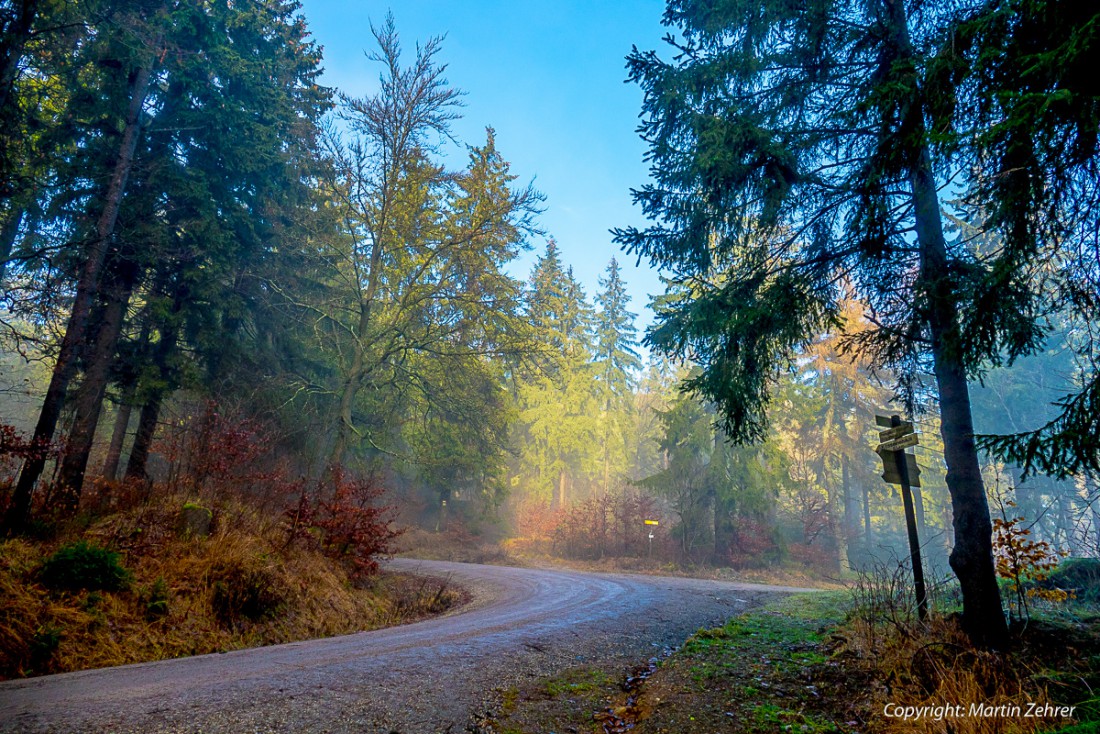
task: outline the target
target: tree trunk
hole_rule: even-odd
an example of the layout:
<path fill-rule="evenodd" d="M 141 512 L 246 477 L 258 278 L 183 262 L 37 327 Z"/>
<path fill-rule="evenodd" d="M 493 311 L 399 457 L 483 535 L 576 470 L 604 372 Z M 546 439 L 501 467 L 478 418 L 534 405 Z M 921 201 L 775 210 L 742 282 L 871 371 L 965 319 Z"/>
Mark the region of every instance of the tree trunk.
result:
<path fill-rule="evenodd" d="M 353 420 L 353 408 L 355 398 L 361 386 L 364 373 L 364 358 L 361 346 L 357 344 L 352 366 L 341 387 L 339 401 L 337 407 L 336 435 L 328 462 L 328 466 L 338 466 L 343 464 L 352 436 L 357 435 Z"/>
<path fill-rule="evenodd" d="M 147 477 L 147 462 L 164 399 L 171 392 L 172 376 L 171 363 L 177 348 L 180 314 L 188 294 L 187 288 L 179 284 L 175 290 L 171 312 L 159 327 L 160 337 L 152 351 L 152 366 L 155 372 L 154 378 L 160 385 L 154 390 L 142 409 L 137 430 L 125 473 L 125 478 L 145 481 Z M 148 334 L 143 327 L 143 336 L 148 338 Z"/>
<path fill-rule="evenodd" d="M 95 235 L 88 244 L 65 334 L 60 347 L 33 436 L 35 442 L 45 444 L 52 441 L 71 379 L 76 371 L 79 348 L 85 341 L 92 300 L 98 288 L 100 275 L 110 240 L 113 235 L 121 202 L 132 167 L 140 130 L 141 111 L 148 92 L 152 66 L 151 61 L 136 70 L 130 82 L 130 102 L 113 172 L 105 195 L 103 208 L 97 221 Z M 28 459 L 22 468 L 4 527 L 10 532 L 22 532 L 29 517 L 34 488 L 45 466 L 45 456 Z"/>
<path fill-rule="evenodd" d="M 611 411 L 612 405 L 609 397 L 605 402 L 604 406 L 605 428 L 603 439 L 603 492 L 605 497 L 609 491 L 610 479 L 610 445 L 611 423 Z"/>
<path fill-rule="evenodd" d="M 955 544 L 950 556 L 950 564 L 959 579 L 963 597 L 963 626 L 969 637 L 977 644 L 987 647 L 1001 647 L 1007 638 L 1007 628 L 996 578 L 992 549 L 992 527 L 973 435 L 967 382 L 959 367 L 937 359 L 936 372 L 943 418 L 941 429 L 948 469 L 947 484 L 951 495 Z"/>
<path fill-rule="evenodd" d="M 713 530 L 714 534 L 713 551 L 713 562 L 717 565 L 730 565 L 730 556 L 729 552 L 732 544 L 734 526 L 734 522 L 729 501 L 722 498 L 715 491 L 714 500 L 714 517 Z"/>
<path fill-rule="evenodd" d="M 140 365 L 145 362 L 151 347 L 150 342 L 151 320 L 146 313 L 137 343 L 139 347 L 138 353 L 131 358 L 133 362 L 123 378 L 123 392 L 107 456 L 102 469 L 102 476 L 111 481 L 118 480 L 120 462 L 131 417 L 137 398 Z"/>
<path fill-rule="evenodd" d="M 849 468 L 847 455 L 841 455 L 841 500 L 843 517 L 841 518 L 840 529 L 838 533 L 840 568 L 842 573 L 851 572 L 851 564 L 849 547 L 851 538 L 854 534 L 852 530 L 852 519 L 853 515 Z"/>
<path fill-rule="evenodd" d="M 559 509 L 565 509 L 567 500 L 566 494 L 567 492 L 567 475 L 564 468 L 559 470 L 559 474 L 554 505 Z"/>
<path fill-rule="evenodd" d="M 866 483 L 862 483 L 862 489 L 863 510 L 864 530 L 864 545 L 865 549 L 869 550 L 872 542 L 872 532 L 871 517 L 869 503 L 869 496 L 870 492 Z"/>
<path fill-rule="evenodd" d="M 128 480 L 133 480 L 147 481 L 147 462 L 152 442 L 158 425 L 159 415 L 163 400 L 163 392 L 157 391 L 143 407 L 141 413 L 137 430 L 127 465 L 125 476 Z"/>
<path fill-rule="evenodd" d="M 1059 549 L 1066 551 L 1072 554 L 1077 550 L 1073 533 L 1073 524 L 1071 516 L 1069 499 L 1067 495 L 1067 487 L 1062 487 L 1057 495 L 1058 513 L 1058 518 L 1057 525 L 1061 538 Z"/>
<path fill-rule="evenodd" d="M 923 494 L 921 489 L 917 487 L 911 487 L 911 491 L 913 499 L 915 514 L 915 519 L 918 532 L 922 538 L 925 536 L 925 511 L 923 499 Z"/>
<path fill-rule="evenodd" d="M 119 465 L 127 431 L 131 418 L 134 396 L 134 390 L 131 385 L 126 391 L 118 410 L 107 455 L 101 471 L 101 476 L 108 481 L 113 481 L 117 479 Z"/>
<path fill-rule="evenodd" d="M 385 231 L 387 220 L 387 210 L 384 205 L 379 217 L 380 230 L 374 232 L 366 277 L 366 287 L 360 296 L 358 322 L 356 326 L 353 362 L 341 389 L 336 439 L 329 461 L 330 466 L 342 465 L 352 436 L 358 434 L 354 426 L 352 412 L 354 401 L 368 372 L 366 353 L 372 322 L 373 303 L 380 286 L 383 248 L 380 236 Z"/>
<path fill-rule="evenodd" d="M 903 127 L 912 131 L 913 139 L 920 141 L 911 152 L 909 175 L 920 259 L 917 288 L 926 303 L 934 370 L 941 407 L 941 430 L 947 467 L 946 481 L 952 501 L 956 542 L 949 563 L 959 580 L 963 598 L 963 628 L 973 643 L 986 648 L 1001 648 L 1007 640 L 1007 627 L 997 583 L 992 550 L 992 526 L 975 443 L 967 378 L 958 353 L 958 296 L 952 284 L 938 196 L 925 131 L 922 106 L 919 98 L 909 98 L 900 112 Z M 903 0 L 883 0 L 895 47 L 901 60 L 913 57 Z"/>
<path fill-rule="evenodd" d="M 84 376 L 74 398 L 74 420 L 66 442 L 66 448 L 58 479 L 57 497 L 64 514 L 72 514 L 78 506 L 90 453 L 92 448 L 119 339 L 132 292 L 139 276 L 139 267 L 132 262 L 122 261 L 118 266 L 111 288 L 105 290 L 108 299 L 102 310 L 100 325 L 90 354 L 86 354 Z"/>
<path fill-rule="evenodd" d="M 840 572 L 847 571 L 847 545 L 844 530 L 844 520 L 842 514 L 842 499 L 829 475 L 826 456 L 820 477 L 820 481 L 824 486 L 826 493 L 826 511 L 828 530 L 831 535 L 836 554 L 836 569 Z"/>

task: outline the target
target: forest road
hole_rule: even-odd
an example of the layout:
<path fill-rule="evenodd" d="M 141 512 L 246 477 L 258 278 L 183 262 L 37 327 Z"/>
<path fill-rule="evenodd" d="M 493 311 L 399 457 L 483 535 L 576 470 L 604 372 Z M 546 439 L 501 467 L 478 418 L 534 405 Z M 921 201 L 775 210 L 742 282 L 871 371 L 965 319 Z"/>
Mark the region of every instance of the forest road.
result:
<path fill-rule="evenodd" d="M 474 600 L 453 613 L 414 624 L 313 641 L 0 683 L 0 732 L 70 732 L 235 734 L 269 732 L 419 734 L 464 732 L 496 692 L 534 676 L 551 675 L 577 665 L 620 662 L 625 669 L 679 643 L 700 627 L 713 626 L 774 596 L 804 589 L 671 577 L 593 573 L 397 559 L 389 564 L 390 569 L 448 577 L 471 590 Z"/>

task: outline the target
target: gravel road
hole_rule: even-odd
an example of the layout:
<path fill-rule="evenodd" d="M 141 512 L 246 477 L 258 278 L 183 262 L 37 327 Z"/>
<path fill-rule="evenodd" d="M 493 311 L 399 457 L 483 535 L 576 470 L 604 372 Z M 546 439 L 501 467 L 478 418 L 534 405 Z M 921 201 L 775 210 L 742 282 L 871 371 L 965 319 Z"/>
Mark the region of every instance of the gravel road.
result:
<path fill-rule="evenodd" d="M 448 577 L 472 591 L 473 601 L 454 613 L 415 624 L 328 639 L 0 683 L 0 732 L 70 732 L 235 734 L 269 732 L 417 734 L 466 731 L 470 720 L 484 710 L 494 691 L 504 689 L 529 677 L 551 675 L 575 665 L 622 660 L 624 668 L 682 641 L 699 627 L 712 626 L 775 595 L 803 589 L 680 578 L 532 569 L 396 559 L 390 568 Z"/>

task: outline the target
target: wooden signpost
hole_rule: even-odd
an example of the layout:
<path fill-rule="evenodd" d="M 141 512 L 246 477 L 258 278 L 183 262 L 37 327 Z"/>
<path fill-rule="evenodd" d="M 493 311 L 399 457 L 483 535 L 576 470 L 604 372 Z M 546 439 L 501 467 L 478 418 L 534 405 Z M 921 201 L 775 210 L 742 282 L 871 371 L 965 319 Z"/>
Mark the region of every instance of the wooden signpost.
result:
<path fill-rule="evenodd" d="M 648 539 L 649 543 L 648 550 L 648 556 L 652 558 L 652 543 L 655 536 L 653 530 L 652 526 L 658 526 L 660 521 L 651 519 L 646 519 L 643 521 L 646 526 L 650 526 L 648 532 Z"/>
<path fill-rule="evenodd" d="M 887 483 L 900 485 L 905 515 L 913 574 L 918 616 L 923 621 L 927 614 L 927 598 L 911 487 L 920 487 L 919 474 L 915 456 L 905 452 L 905 448 L 918 445 L 919 441 L 911 422 L 903 422 L 897 414 L 890 417 L 876 416 L 876 424 L 885 428 L 879 435 L 881 442 L 875 451 L 882 457 L 884 470 L 882 477 Z"/>

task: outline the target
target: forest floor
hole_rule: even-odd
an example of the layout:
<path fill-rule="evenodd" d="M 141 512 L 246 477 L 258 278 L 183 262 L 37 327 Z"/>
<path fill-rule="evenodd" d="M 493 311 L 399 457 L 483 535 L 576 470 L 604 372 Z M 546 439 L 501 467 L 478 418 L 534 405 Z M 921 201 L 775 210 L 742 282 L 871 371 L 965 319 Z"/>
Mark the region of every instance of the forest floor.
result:
<path fill-rule="evenodd" d="M 682 734 L 800 732 L 985 734 L 1100 731 L 1100 673 L 1100 614 L 1096 607 L 1072 603 L 1038 609 L 1028 624 L 1016 626 L 1012 648 L 1001 654 L 970 649 L 951 614 L 935 615 L 926 625 L 909 618 L 904 589 L 867 588 L 783 597 L 705 629 L 690 627 L 646 653 L 603 655 L 593 651 L 602 645 L 589 639 L 585 655 L 566 655 L 548 670 L 504 677 L 467 730 L 483 734 L 592 733 Z M 278 522 L 241 506 L 221 506 L 215 524 L 199 533 L 180 524 L 181 498 L 168 497 L 135 510 L 107 515 L 52 541 L 0 540 L 0 678 L 12 678 L 241 649 L 376 629 L 443 613 L 471 600 L 467 590 L 442 574 L 387 572 L 355 580 L 349 568 L 304 543 L 288 543 Z M 568 562 L 461 534 L 412 530 L 401 540 L 406 554 L 503 565 L 630 573 L 614 583 L 641 589 L 663 583 L 656 574 L 688 576 L 720 582 L 765 580 L 801 586 L 838 587 L 837 580 L 815 578 L 797 569 L 778 569 L 763 577 L 717 569 L 677 567 L 645 559 Z M 49 583 L 46 560 L 75 541 L 119 549 L 113 560 L 126 574 L 118 588 L 60 588 Z M 557 646 L 526 640 L 511 673 Z M 906 707 L 924 714 L 908 719 L 895 715 Z M 1035 717 L 1031 704 L 1055 707 Z M 680 584 L 715 583 L 684 579 Z"/>
<path fill-rule="evenodd" d="M 755 569 L 738 569 L 697 564 L 686 565 L 654 560 L 629 558 L 608 558 L 592 561 L 562 559 L 554 556 L 534 554 L 521 554 L 513 557 L 523 564 L 532 567 L 561 567 L 591 572 L 614 573 L 637 573 L 668 576 L 673 575 L 712 580 L 790 586 L 827 590 L 840 590 L 848 587 L 843 580 L 821 575 L 813 570 L 794 565 Z"/>
<path fill-rule="evenodd" d="M 1062 732 L 1076 734 L 1100 731 L 1100 659 L 1100 623 L 1087 615 L 1033 621 L 1025 630 L 1017 630 L 1013 649 L 1001 654 L 968 651 L 950 619 L 942 619 L 907 639 L 897 630 L 879 629 L 875 641 L 852 614 L 847 593 L 790 596 L 734 618 L 721 627 L 697 632 L 678 649 L 623 671 L 607 666 L 578 666 L 558 675 L 529 682 L 506 691 L 494 716 L 483 722 L 483 734 L 533 734 L 547 732 L 579 734 L 685 734 L 802 732 L 807 734 L 932 732 L 958 734 L 997 734 L 1013 732 Z M 898 706 L 930 707 L 961 704 L 962 714 L 928 709 L 918 719 L 898 717 Z M 1027 716 L 1031 702 L 1071 708 L 1046 716 Z M 989 707 L 977 714 L 971 704 Z"/>

